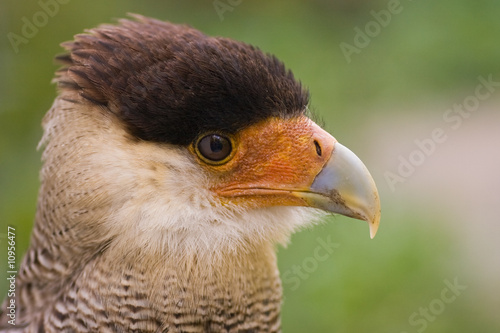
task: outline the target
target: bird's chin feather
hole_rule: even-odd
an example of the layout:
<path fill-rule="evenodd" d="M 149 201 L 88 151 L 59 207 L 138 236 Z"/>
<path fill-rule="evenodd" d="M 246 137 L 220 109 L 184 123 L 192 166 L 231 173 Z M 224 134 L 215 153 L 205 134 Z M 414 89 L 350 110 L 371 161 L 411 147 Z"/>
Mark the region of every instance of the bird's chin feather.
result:
<path fill-rule="evenodd" d="M 220 258 L 229 253 L 252 251 L 263 244 L 280 244 L 285 246 L 293 232 L 318 220 L 322 213 L 314 209 L 302 207 L 272 207 L 248 209 L 232 205 L 219 206 L 204 197 L 203 190 L 198 190 L 199 197 L 183 198 L 181 190 L 178 196 L 168 197 L 151 197 L 151 201 L 142 203 L 139 209 L 134 202 L 128 203 L 119 211 L 111 217 L 110 222 L 123 231 L 113 240 L 118 245 L 123 246 L 123 251 L 138 251 L 158 255 L 171 255 L 179 258 L 187 253 L 214 259 Z M 133 243 L 135 249 L 130 249 Z"/>
<path fill-rule="evenodd" d="M 311 222 L 319 220 L 320 213 L 308 208 L 290 207 L 271 207 L 250 210 L 245 212 L 221 213 L 205 213 L 198 211 L 185 212 L 184 217 L 174 220 L 165 217 L 166 211 L 159 210 L 144 220 L 139 219 L 131 223 L 142 225 L 133 232 L 122 233 L 114 241 L 117 246 L 123 247 L 123 251 L 117 253 L 141 251 L 145 254 L 164 255 L 180 257 L 186 254 L 195 254 L 207 260 L 221 258 L 229 253 L 251 252 L 264 243 L 286 245 L 293 231 L 311 224 Z M 130 247 L 134 243 L 134 250 Z"/>

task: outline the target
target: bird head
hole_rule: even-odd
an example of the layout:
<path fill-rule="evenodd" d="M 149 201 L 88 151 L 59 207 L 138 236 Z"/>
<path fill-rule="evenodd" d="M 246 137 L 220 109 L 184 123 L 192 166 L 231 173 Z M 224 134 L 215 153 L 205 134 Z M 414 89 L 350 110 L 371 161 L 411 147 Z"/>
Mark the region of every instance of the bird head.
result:
<path fill-rule="evenodd" d="M 379 225 L 380 213 L 379 197 L 373 179 L 360 159 L 309 118 L 309 94 L 279 60 L 250 45 L 224 38 L 207 36 L 192 28 L 134 15 L 134 20 L 121 20 L 118 25 L 104 25 L 76 36 L 74 41 L 62 44 L 69 52 L 57 58 L 64 64 L 55 77 L 61 94 L 44 120 L 44 167 L 42 171 L 42 201 L 47 205 L 46 214 L 58 214 L 80 227 L 81 237 L 97 241 L 122 242 L 124 249 L 133 245 L 158 251 L 167 248 L 190 248 L 196 251 L 231 249 L 257 241 L 285 242 L 292 232 L 316 219 L 321 212 L 336 213 L 367 221 L 373 238 Z M 58 198 L 58 191 L 66 192 L 66 199 Z"/>

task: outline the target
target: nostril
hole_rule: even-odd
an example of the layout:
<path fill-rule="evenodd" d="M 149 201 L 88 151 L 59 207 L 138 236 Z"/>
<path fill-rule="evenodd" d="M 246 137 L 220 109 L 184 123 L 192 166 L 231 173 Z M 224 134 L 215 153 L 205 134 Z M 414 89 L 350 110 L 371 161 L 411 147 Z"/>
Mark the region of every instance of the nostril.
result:
<path fill-rule="evenodd" d="M 318 156 L 322 156 L 322 150 L 320 144 L 319 145 L 318 141 L 314 140 L 315 148 L 316 146 L 316 151 Z"/>

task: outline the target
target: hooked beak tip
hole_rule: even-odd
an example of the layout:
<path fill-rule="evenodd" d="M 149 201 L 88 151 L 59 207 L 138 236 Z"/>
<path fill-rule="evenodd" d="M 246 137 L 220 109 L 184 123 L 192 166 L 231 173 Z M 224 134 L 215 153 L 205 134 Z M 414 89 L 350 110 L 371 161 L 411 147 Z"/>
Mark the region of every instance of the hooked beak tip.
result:
<path fill-rule="evenodd" d="M 378 229 L 381 215 L 379 194 L 373 179 L 363 162 L 351 151 L 336 141 L 334 149 L 330 158 L 315 179 L 310 188 L 311 194 L 304 199 L 312 206 L 331 212 L 340 214 L 358 219 L 367 221 L 370 229 L 370 237 L 374 238 Z"/>

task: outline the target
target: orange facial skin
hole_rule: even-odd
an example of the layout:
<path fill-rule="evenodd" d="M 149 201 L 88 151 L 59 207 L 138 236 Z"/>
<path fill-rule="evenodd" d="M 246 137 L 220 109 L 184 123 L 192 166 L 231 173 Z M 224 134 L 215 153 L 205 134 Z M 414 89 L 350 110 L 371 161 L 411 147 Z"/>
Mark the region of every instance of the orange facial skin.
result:
<path fill-rule="evenodd" d="M 232 137 L 233 145 L 233 151 L 227 162 L 217 165 L 209 165 L 199 158 L 199 162 L 212 176 L 213 182 L 211 189 L 220 199 L 222 203 L 230 202 L 249 207 L 289 206 L 308 206 L 305 201 L 292 193 L 308 191 L 316 176 L 322 169 L 331 156 L 336 140 L 307 117 L 303 116 L 298 118 L 288 119 L 271 118 L 242 130 Z"/>

